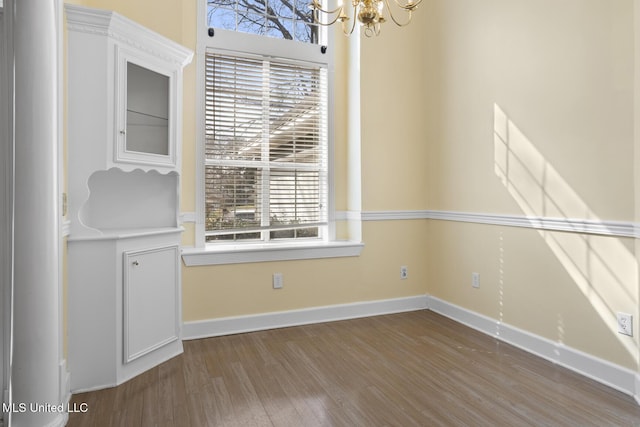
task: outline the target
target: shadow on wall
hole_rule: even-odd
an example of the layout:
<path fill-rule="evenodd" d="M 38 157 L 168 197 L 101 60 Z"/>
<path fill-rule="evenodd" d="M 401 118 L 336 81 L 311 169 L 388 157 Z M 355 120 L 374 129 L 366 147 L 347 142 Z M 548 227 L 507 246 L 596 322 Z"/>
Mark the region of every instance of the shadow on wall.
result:
<path fill-rule="evenodd" d="M 633 339 L 617 334 L 616 311 L 636 313 L 638 302 L 634 289 L 637 273 L 634 254 L 618 239 L 581 233 L 539 231 L 541 237 L 601 318 L 635 360 L 639 351 Z M 498 105 L 494 103 L 494 150 L 495 172 L 516 202 L 527 216 L 536 218 L 585 219 L 596 223 L 600 220 L 563 178 L 509 118 Z M 558 321 L 558 340 L 562 343 L 564 330 L 562 317 Z"/>

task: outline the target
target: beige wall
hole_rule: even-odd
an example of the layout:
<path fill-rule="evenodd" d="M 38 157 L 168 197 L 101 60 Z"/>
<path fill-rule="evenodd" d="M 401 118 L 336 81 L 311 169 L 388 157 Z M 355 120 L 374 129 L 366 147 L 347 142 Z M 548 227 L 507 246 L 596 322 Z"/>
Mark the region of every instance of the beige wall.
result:
<path fill-rule="evenodd" d="M 635 221 L 634 162 L 633 0 L 552 1 L 500 0 L 424 0 L 411 25 L 400 30 L 386 23 L 379 38 L 362 39 L 362 210 L 449 210 L 467 212 Z M 638 370 L 638 341 L 614 333 L 614 311 L 626 311 L 638 317 L 638 281 L 633 240 L 440 221 L 367 221 L 363 226 L 364 251 L 360 257 L 351 258 L 183 268 L 184 321 L 189 321 L 426 294 L 431 295 L 632 369 Z M 175 0 L 149 1 L 84 0 L 82 4 L 115 10 L 195 50 L 195 2 Z M 185 69 L 182 212 L 195 211 L 195 62 Z M 336 90 L 336 192 L 338 209 L 347 209 L 346 80 L 339 68 Z M 271 289 L 271 274 L 284 273 L 284 290 Z M 471 289 L 471 272 L 481 273 L 481 289 Z M 399 265 L 409 265 L 409 280 L 399 280 Z M 345 63 L 350 59 L 344 46 L 337 46 L 338 56 Z M 188 225 L 184 243 L 193 244 L 193 227 Z M 508 166 L 504 159 L 506 147 L 511 151 Z"/>
<path fill-rule="evenodd" d="M 418 9 L 412 24 L 407 27 L 399 28 L 390 23 L 384 25 L 379 36 L 368 38 L 362 36 L 361 57 L 362 179 L 362 207 L 363 211 L 427 209 L 427 194 L 428 172 L 426 165 L 428 143 L 424 107 L 428 95 L 424 75 L 428 59 L 421 43 L 424 39 L 424 29 L 430 8 Z"/>
<path fill-rule="evenodd" d="M 637 277 L 631 239 L 622 239 L 557 232 L 540 232 L 528 229 L 438 221 L 429 222 L 428 235 L 432 243 L 428 252 L 428 290 L 431 295 L 518 328 L 634 370 L 637 360 L 637 343 L 635 339 L 617 334 L 615 327 L 615 311 L 633 313 L 637 318 L 637 290 L 634 284 Z M 480 272 L 480 289 L 473 289 L 471 285 L 471 272 Z"/>
<path fill-rule="evenodd" d="M 433 40 L 429 53 L 430 67 L 436 67 L 429 84 L 427 100 L 436 119 L 430 135 L 433 142 L 429 157 L 430 208 L 468 211 L 522 213 L 494 172 L 494 108 L 499 107 L 537 153 L 533 154 L 534 160 L 541 159 L 556 170 L 582 203 L 575 206 L 564 205 L 566 217 L 585 217 L 582 204 L 588 206 L 601 220 L 634 220 L 633 190 L 633 2 L 629 0 L 611 2 L 606 0 L 557 2 L 550 0 L 536 2 L 499 0 L 472 2 L 465 0 L 433 0 L 428 26 L 429 39 Z M 521 160 L 530 161 L 531 155 Z"/>
<path fill-rule="evenodd" d="M 279 311 L 357 302 L 379 300 L 424 294 L 426 279 L 425 263 L 423 258 L 426 236 L 426 222 L 405 221 L 396 223 L 388 222 L 365 224 L 363 232 L 367 244 L 360 257 L 311 260 L 307 261 L 259 263 L 213 267 L 192 267 L 183 269 L 183 300 L 185 321 Z M 271 282 L 273 272 L 283 272 L 284 286 L 282 290 L 273 290 Z M 399 278 L 400 265 L 409 265 L 409 277 L 406 281 Z"/>
<path fill-rule="evenodd" d="M 427 49 L 433 71 L 429 72 L 427 108 L 433 115 L 428 131 L 430 143 L 428 155 L 429 209 L 482 213 L 542 216 L 613 221 L 635 221 L 634 204 L 634 26 L 633 1 L 557 1 L 491 0 L 476 2 L 465 0 L 433 0 L 430 7 Z M 638 282 L 634 240 L 468 224 L 434 221 L 429 223 L 428 293 L 437 297 L 549 339 L 633 369 L 638 367 L 638 340 L 620 335 L 615 331 L 615 311 L 629 312 L 638 318 Z M 471 272 L 481 273 L 481 289 L 471 288 Z"/>

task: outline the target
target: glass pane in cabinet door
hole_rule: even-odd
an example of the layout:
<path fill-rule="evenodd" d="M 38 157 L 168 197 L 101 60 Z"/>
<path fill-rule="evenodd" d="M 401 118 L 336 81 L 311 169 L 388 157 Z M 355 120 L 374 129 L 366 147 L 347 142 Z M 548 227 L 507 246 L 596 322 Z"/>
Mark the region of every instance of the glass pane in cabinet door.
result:
<path fill-rule="evenodd" d="M 169 77 L 150 70 L 128 61 L 127 66 L 127 106 L 126 151 L 163 155 L 169 155 Z"/>

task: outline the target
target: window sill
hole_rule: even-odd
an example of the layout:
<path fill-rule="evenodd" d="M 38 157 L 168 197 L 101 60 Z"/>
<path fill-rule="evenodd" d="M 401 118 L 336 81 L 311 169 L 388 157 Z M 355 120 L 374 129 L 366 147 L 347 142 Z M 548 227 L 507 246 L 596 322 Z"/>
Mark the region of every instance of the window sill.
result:
<path fill-rule="evenodd" d="M 203 248 L 183 248 L 182 256 L 185 266 L 221 265 L 242 263 L 299 260 L 359 256 L 364 246 L 364 243 L 348 241 L 334 241 L 319 243 L 261 244 L 251 244 L 210 246 Z"/>

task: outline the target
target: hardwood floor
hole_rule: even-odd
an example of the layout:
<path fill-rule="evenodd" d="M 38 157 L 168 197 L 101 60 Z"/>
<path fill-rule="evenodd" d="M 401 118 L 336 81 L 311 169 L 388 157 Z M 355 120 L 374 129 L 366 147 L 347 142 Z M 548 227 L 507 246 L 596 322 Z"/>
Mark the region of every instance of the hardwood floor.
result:
<path fill-rule="evenodd" d="M 74 395 L 71 403 L 88 405 L 88 413 L 71 413 L 68 427 L 93 426 L 351 426 L 640 426 L 640 407 L 628 396 L 428 311 L 414 312 L 251 333 L 184 342 L 185 353 L 116 388 Z"/>

